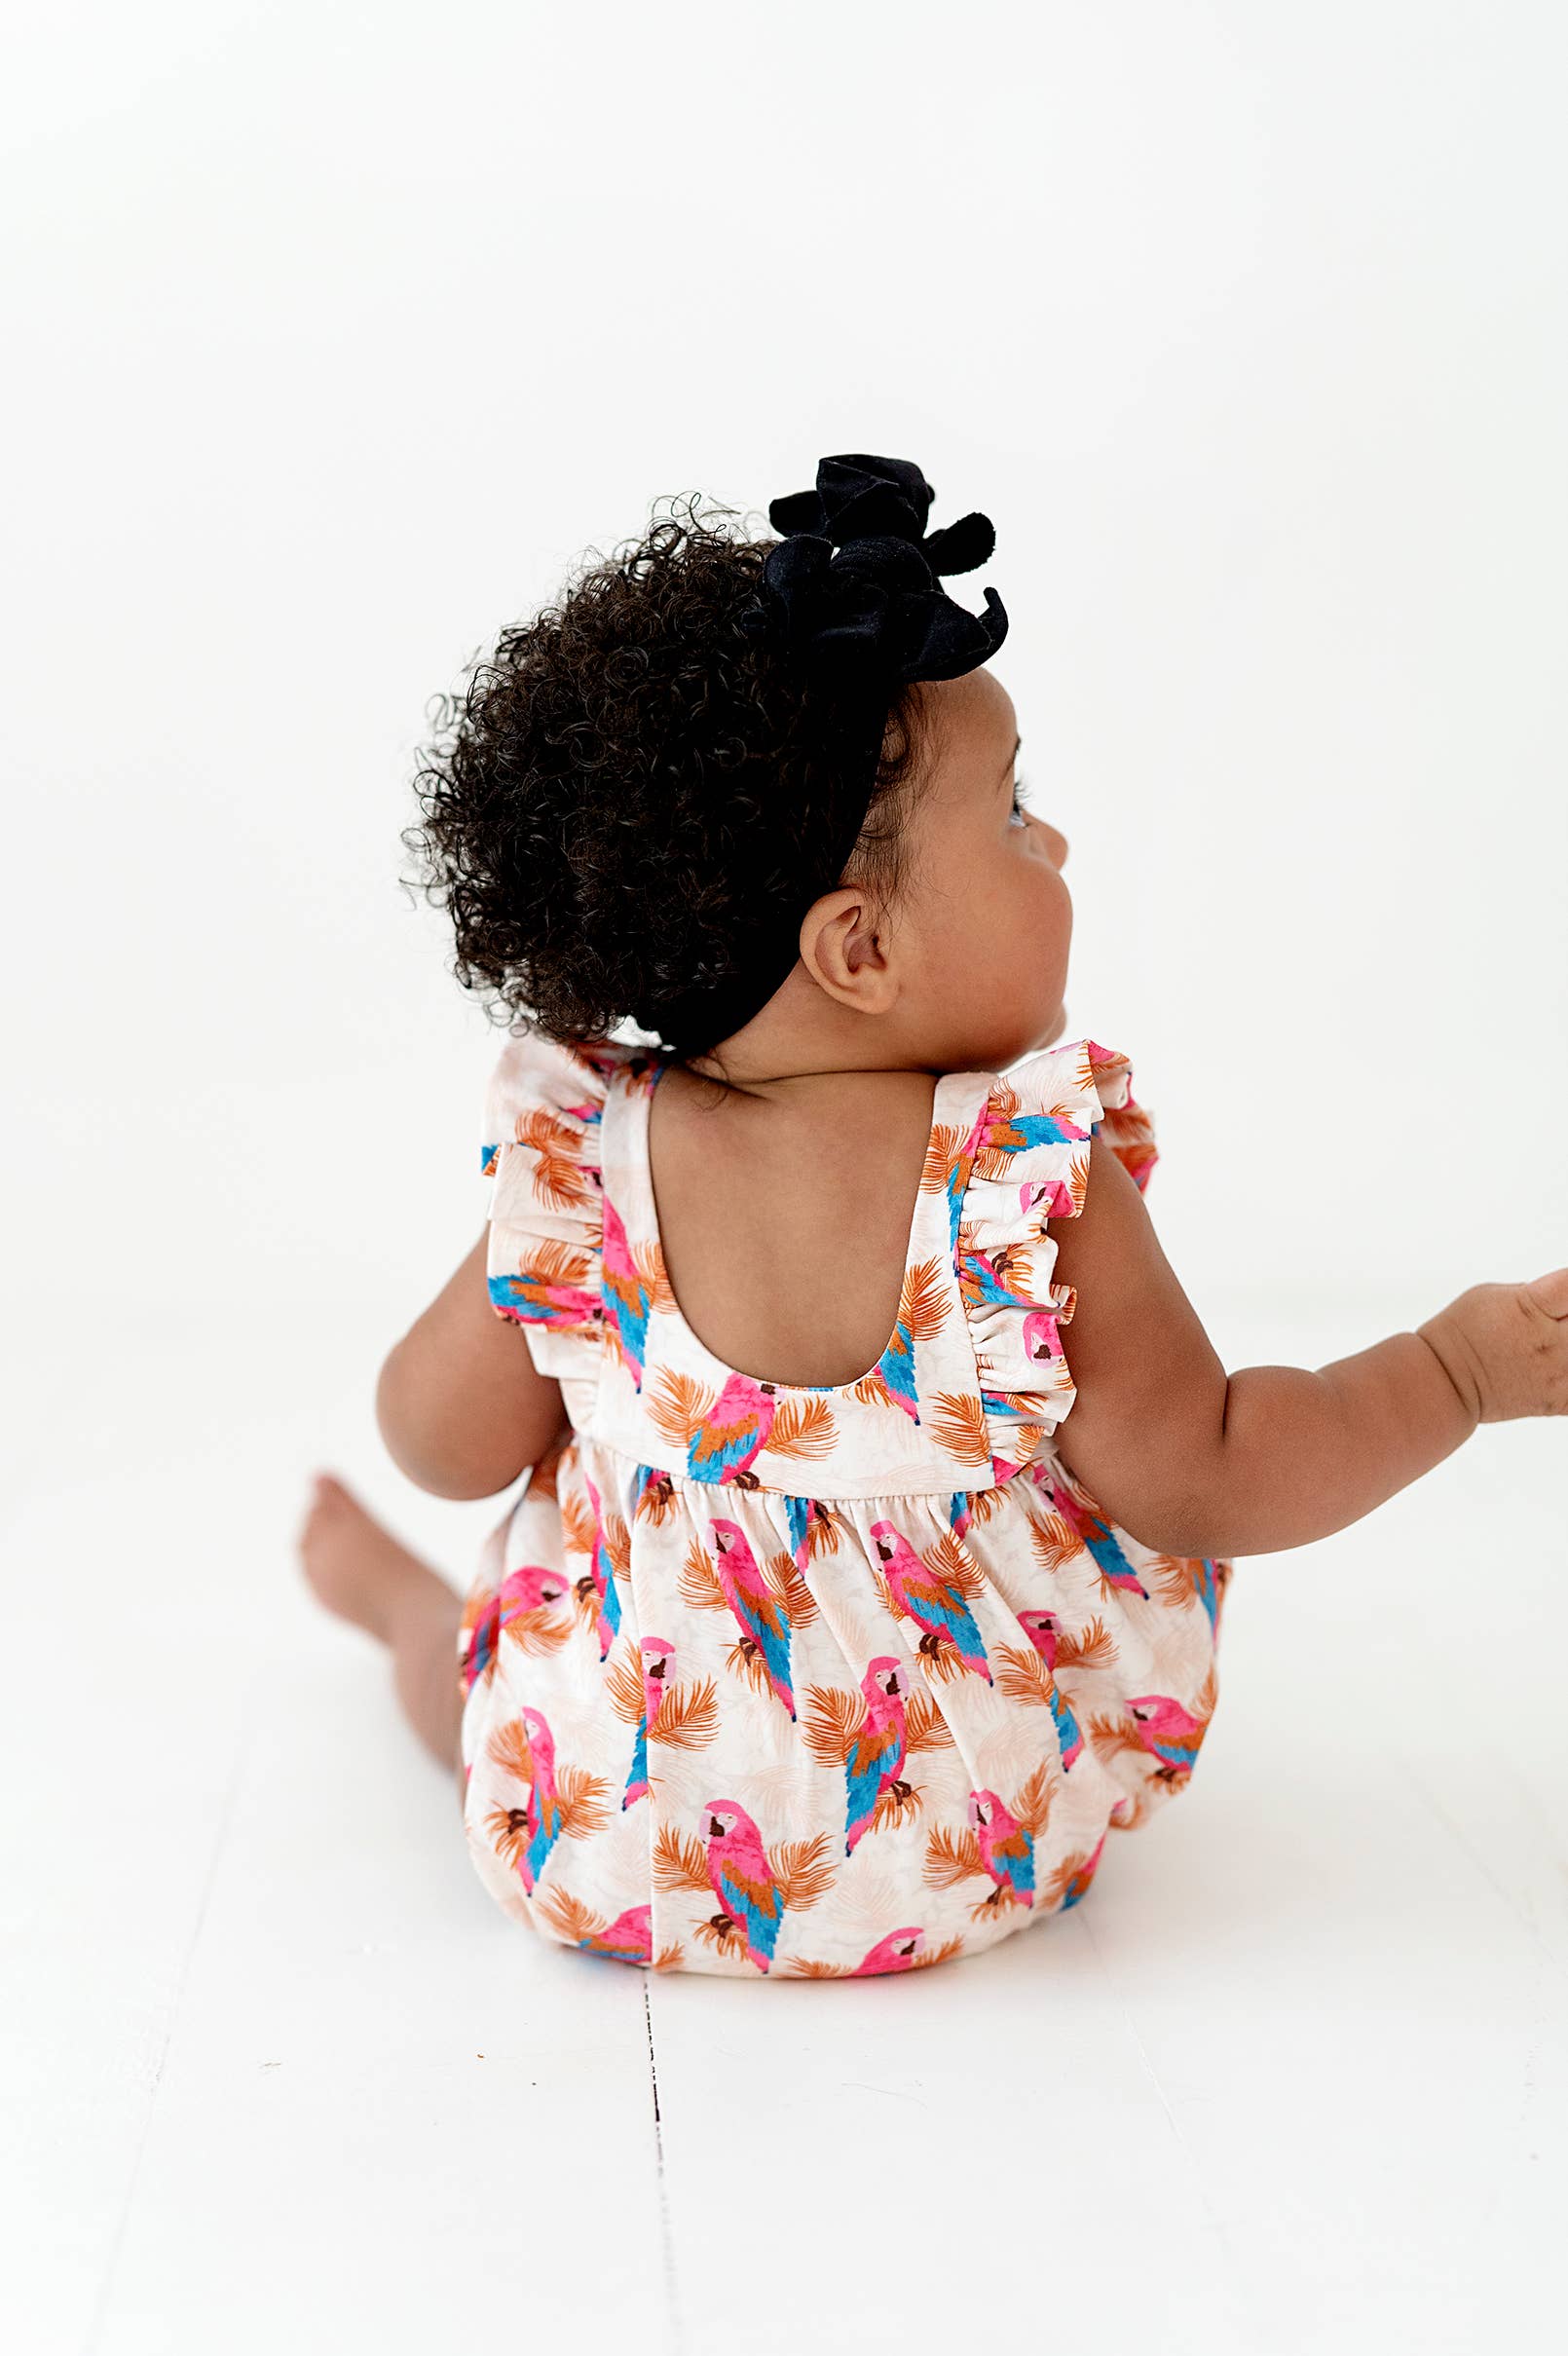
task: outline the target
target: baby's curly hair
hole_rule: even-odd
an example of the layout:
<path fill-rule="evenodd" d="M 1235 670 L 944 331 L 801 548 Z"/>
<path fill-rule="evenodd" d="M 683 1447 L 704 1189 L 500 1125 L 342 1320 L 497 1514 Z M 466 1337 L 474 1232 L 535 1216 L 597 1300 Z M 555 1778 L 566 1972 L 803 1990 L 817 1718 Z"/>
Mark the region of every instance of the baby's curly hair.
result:
<path fill-rule="evenodd" d="M 459 985 L 485 997 L 491 1020 L 523 1018 L 561 1043 L 585 1044 L 696 983 L 725 975 L 757 887 L 757 859 L 735 861 L 736 841 L 765 842 L 766 891 L 808 905 L 803 850 L 841 787 L 832 697 L 808 687 L 740 626 L 739 614 L 756 599 L 771 539 L 748 540 L 728 528 L 740 511 L 691 497 L 636 541 L 582 568 L 532 621 L 503 630 L 492 655 L 474 659 L 466 691 L 436 699 L 436 741 L 421 751 L 414 787 L 424 819 L 399 839 L 424 861 L 413 884 L 453 918 Z M 895 692 L 865 825 L 842 874 L 886 908 L 904 883 L 906 807 L 926 741 L 917 687 Z M 675 1064 L 689 1059 L 667 1045 L 657 1052 Z"/>

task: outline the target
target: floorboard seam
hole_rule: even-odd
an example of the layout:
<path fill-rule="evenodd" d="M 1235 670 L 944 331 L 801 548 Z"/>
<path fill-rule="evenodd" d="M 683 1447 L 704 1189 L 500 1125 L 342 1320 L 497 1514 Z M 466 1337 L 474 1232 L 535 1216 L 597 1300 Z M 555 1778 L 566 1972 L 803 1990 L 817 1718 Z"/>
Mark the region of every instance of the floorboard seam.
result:
<path fill-rule="evenodd" d="M 253 1676 L 243 1710 L 242 1725 L 212 1844 L 196 1917 L 170 2006 L 168 2022 L 155 2067 L 140 2134 L 112 2241 L 103 2265 L 97 2299 L 83 2343 L 84 2356 L 95 2356 L 107 2317 L 109 2300 L 134 2202 L 166 2065 L 177 2030 L 191 1969 L 207 1913 L 251 1737 L 256 1682 Z"/>
<path fill-rule="evenodd" d="M 649 1984 L 645 1976 L 642 1990 L 650 2065 L 653 2121 L 656 2179 L 670 2335 L 671 2356 L 681 2356 L 684 2340 L 665 2162 L 656 2060 Z"/>

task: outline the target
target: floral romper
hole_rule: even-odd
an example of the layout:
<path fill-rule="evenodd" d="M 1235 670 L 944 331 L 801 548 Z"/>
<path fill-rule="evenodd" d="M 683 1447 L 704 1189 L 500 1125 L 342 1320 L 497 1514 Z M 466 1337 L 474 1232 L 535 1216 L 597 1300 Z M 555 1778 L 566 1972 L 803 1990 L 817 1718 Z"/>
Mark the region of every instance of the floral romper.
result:
<path fill-rule="evenodd" d="M 553 1940 L 644 1966 L 743 1975 L 866 1976 L 972 1953 L 1085 1895 L 1111 1828 L 1131 1829 L 1187 1783 L 1216 1700 L 1214 1646 L 1230 1564 L 1158 1554 L 1109 1520 L 1056 1458 L 1055 1437 L 1075 1397 L 1064 1341 L 1076 1296 L 1051 1277 L 1058 1247 L 1047 1223 L 1081 1212 L 1097 1132 L 1143 1185 L 1156 1152 L 1124 1058 L 1084 1040 L 1038 1051 L 1008 1070 L 940 1076 L 894 1329 L 877 1364 L 847 1385 L 778 1384 L 729 1368 L 687 1326 L 663 1267 L 648 1157 L 649 1105 L 662 1067 L 643 1048 L 611 1040 L 572 1051 L 531 1030 L 510 1034 L 487 1088 L 481 1166 L 491 1179 L 488 1277 L 494 1311 L 521 1325 L 538 1368 L 559 1379 L 569 1427 L 527 1476 L 486 1542 L 459 1634 L 465 1834 L 479 1876 L 504 1910 Z"/>

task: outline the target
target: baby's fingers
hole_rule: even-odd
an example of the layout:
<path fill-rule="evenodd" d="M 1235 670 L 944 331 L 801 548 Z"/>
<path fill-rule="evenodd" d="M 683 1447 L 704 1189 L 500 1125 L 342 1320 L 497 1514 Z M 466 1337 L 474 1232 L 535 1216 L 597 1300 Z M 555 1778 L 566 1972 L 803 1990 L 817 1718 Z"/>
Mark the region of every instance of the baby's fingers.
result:
<path fill-rule="evenodd" d="M 1555 1319 L 1568 1318 L 1568 1267 L 1562 1267 L 1521 1287 L 1522 1290 L 1534 1304 Z"/>

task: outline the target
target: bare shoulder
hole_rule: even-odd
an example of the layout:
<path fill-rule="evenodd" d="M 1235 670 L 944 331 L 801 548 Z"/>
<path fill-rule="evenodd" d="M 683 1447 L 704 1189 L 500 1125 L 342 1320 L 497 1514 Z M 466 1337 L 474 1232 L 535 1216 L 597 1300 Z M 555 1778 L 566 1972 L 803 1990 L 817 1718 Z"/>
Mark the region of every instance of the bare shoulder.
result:
<path fill-rule="evenodd" d="M 1056 1453 L 1124 1530 L 1162 1552 L 1182 1552 L 1195 1503 L 1208 1491 L 1224 1432 L 1226 1370 L 1162 1248 L 1139 1188 L 1103 1138 L 1090 1140 L 1090 1171 L 1081 1215 L 1049 1220 L 1058 1253 L 1052 1277 L 1077 1294 L 1061 1337 L 1076 1391 Z"/>

